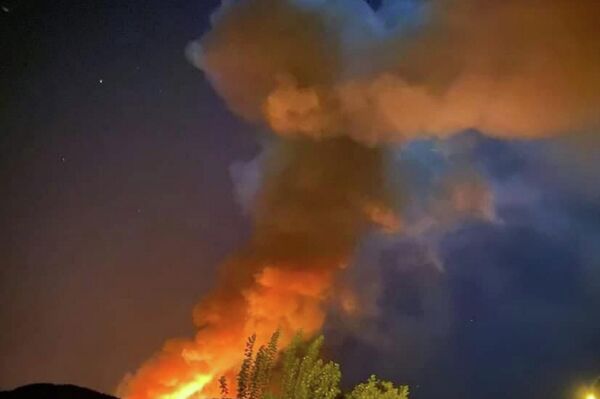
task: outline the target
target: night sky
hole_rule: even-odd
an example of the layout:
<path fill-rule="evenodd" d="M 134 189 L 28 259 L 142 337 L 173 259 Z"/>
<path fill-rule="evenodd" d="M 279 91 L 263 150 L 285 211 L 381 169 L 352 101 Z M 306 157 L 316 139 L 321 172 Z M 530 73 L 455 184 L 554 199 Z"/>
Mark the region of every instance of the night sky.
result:
<path fill-rule="evenodd" d="M 34 382 L 72 383 L 111 393 L 125 374 L 134 370 L 169 337 L 192 335 L 191 309 L 211 287 L 218 264 L 248 237 L 251 222 L 236 198 L 230 165 L 253 159 L 260 150 L 254 127 L 233 115 L 198 70 L 185 59 L 185 45 L 205 32 L 218 0 L 103 2 L 2 0 L 0 16 L 0 255 L 0 390 Z M 372 373 L 411 386 L 413 399 L 565 398 L 600 372 L 600 161 L 597 140 L 501 140 L 470 130 L 446 140 L 424 139 L 393 148 L 395 166 L 413 195 L 409 202 L 430 196 L 440 175 L 466 167 L 486 178 L 494 197 L 494 218 L 457 217 L 450 222 L 440 220 L 424 234 L 407 232 L 391 239 L 373 235 L 362 242 L 348 278 L 377 280 L 377 315 L 355 323 L 332 310 L 325 329 L 328 355 L 342 363 L 345 384 L 351 385 Z M 408 215 L 419 221 L 421 210 L 411 208 Z"/>

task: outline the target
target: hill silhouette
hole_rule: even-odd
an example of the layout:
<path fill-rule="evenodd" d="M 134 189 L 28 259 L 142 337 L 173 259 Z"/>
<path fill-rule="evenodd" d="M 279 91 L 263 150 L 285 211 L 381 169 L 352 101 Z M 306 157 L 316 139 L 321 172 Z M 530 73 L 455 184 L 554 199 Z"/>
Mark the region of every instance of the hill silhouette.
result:
<path fill-rule="evenodd" d="M 44 383 L 36 383 L 38 384 L 33 384 L 22 386 L 10 391 L 0 391 L 0 399 L 118 399 L 112 396 L 94 391 L 90 389 L 72 385 L 59 385 Z"/>

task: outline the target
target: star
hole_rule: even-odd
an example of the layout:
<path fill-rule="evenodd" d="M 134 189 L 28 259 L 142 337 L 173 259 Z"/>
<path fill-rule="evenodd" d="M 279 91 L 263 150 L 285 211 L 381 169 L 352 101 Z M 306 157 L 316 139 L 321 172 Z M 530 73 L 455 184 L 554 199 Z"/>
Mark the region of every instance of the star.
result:
<path fill-rule="evenodd" d="M 103 79 L 99 79 L 98 82 L 101 84 L 103 84 Z"/>

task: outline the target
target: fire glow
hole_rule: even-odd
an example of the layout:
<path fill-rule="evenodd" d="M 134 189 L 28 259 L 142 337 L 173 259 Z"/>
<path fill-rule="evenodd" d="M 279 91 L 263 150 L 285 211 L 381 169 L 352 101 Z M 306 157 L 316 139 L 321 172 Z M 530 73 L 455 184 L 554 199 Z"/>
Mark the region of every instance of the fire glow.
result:
<path fill-rule="evenodd" d="M 474 0 L 441 0 L 428 2 L 410 18 L 388 9 L 389 15 L 374 12 L 363 0 L 332 1 L 320 0 L 226 0 L 212 18 L 212 30 L 187 49 L 190 60 L 203 71 L 234 113 L 274 132 L 261 159 L 261 181 L 252 205 L 253 232 L 248 244 L 222 265 L 217 286 L 194 310 L 194 323 L 199 330 L 193 339 L 167 341 L 165 347 L 122 384 L 121 396 L 127 399 L 182 399 L 219 395 L 218 380 L 223 375 L 233 382 L 247 335 L 257 334 L 257 345 L 264 344 L 274 330 L 281 329 L 280 347 L 285 347 L 298 329 L 308 336 L 318 333 L 325 320 L 325 303 L 336 299 L 349 314 L 359 307 L 351 290 L 334 291 L 337 274 L 350 263 L 359 239 L 374 225 L 391 234 L 402 229 L 383 177 L 387 158 L 383 143 L 398 143 L 425 135 L 443 137 L 471 127 L 500 137 L 537 137 L 599 125 L 597 109 L 600 93 L 599 60 L 588 61 L 588 54 L 600 54 L 593 33 L 598 31 L 597 12 L 588 12 L 586 0 L 548 2 L 549 11 L 541 18 L 535 0 L 501 1 L 483 11 Z M 565 26 L 578 26 L 583 36 L 571 41 L 563 30 Z M 465 209 L 471 202 L 462 194 L 454 199 Z M 430 15 L 432 29 L 423 28 L 423 15 Z M 527 38 L 518 49 L 512 46 L 514 37 Z M 584 94 L 578 91 L 584 81 L 588 84 Z M 577 76 L 567 67 L 578 64 Z M 507 54 L 515 60 L 507 69 Z M 549 41 L 549 37 L 562 37 L 562 41 Z M 440 73 L 441 64 L 451 72 Z"/>
<path fill-rule="evenodd" d="M 201 302 L 194 311 L 194 321 L 199 331 L 193 340 L 175 340 L 167 342 L 162 350 L 142 366 L 124 385 L 123 396 L 129 399 L 184 399 L 192 396 L 215 397 L 219 394 L 218 379 L 224 375 L 233 385 L 247 336 L 257 334 L 257 346 L 266 343 L 274 331 L 279 329 L 281 333 L 279 344 L 283 349 L 298 331 L 309 337 L 319 332 L 325 320 L 325 303 L 335 299 L 350 311 L 357 310 L 348 287 L 343 293 L 334 290 L 336 277 L 349 263 L 351 254 L 363 233 L 379 220 L 372 218 L 372 208 L 365 205 L 371 199 L 378 204 L 385 204 L 381 181 L 382 155 L 380 150 L 367 148 L 343 138 L 325 143 L 283 143 L 276 153 L 276 159 L 265 160 L 265 181 L 257 196 L 254 232 L 248 244 L 221 267 L 219 281 L 214 291 Z M 347 154 L 362 167 L 348 168 Z"/>

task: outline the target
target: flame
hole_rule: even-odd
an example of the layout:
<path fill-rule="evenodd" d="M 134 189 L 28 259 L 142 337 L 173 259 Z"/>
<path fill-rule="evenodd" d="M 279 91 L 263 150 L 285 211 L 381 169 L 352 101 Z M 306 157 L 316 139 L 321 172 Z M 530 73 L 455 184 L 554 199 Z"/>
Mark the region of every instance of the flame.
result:
<path fill-rule="evenodd" d="M 239 365 L 246 338 L 255 332 L 258 345 L 265 344 L 275 329 L 281 330 L 280 346 L 286 346 L 296 331 L 301 330 L 309 336 L 317 332 L 324 324 L 325 314 L 322 305 L 329 295 L 335 273 L 342 263 L 332 260 L 326 267 L 303 269 L 275 266 L 266 266 L 254 275 L 252 284 L 240 293 L 230 296 L 228 292 L 220 292 L 206 299 L 196 310 L 196 323 L 202 327 L 193 340 L 167 344 L 160 354 L 146 363 L 127 384 L 122 396 L 128 399 L 179 399 L 217 397 L 220 393 L 214 376 L 226 375 L 230 384 L 234 384 L 234 376 Z"/>
<path fill-rule="evenodd" d="M 433 135 L 443 137 L 471 127 L 504 137 L 532 137 L 598 127 L 599 57 L 589 62 L 589 54 L 597 54 L 596 2 L 586 0 L 557 2 L 541 19 L 535 1 L 498 2 L 497 12 L 482 13 L 475 0 L 439 1 L 421 35 L 408 34 L 415 26 L 387 31 L 387 18 L 379 19 L 363 1 L 314 1 L 248 0 L 224 2 L 211 20 L 212 28 L 199 42 L 188 48 L 188 53 L 233 112 L 262 127 L 268 126 L 284 138 L 269 140 L 260 181 L 262 185 L 253 203 L 254 230 L 247 246 L 221 268 L 221 278 L 214 291 L 199 304 L 193 315 L 198 332 L 193 339 L 170 341 L 126 382 L 121 397 L 128 399 L 186 399 L 219 395 L 217 379 L 224 374 L 233 383 L 247 336 L 257 333 L 257 345 L 264 344 L 275 329 L 281 329 L 280 347 L 285 347 L 297 329 L 308 335 L 316 333 L 325 321 L 324 303 L 332 296 L 335 277 L 348 262 L 360 237 L 372 223 L 391 234 L 403 228 L 403 221 L 391 211 L 384 175 L 384 150 L 376 145 Z M 483 217 L 494 218 L 491 196 L 477 187 L 466 186 L 452 191 L 451 201 L 460 212 L 479 210 Z M 361 311 L 354 296 L 346 293 L 340 303 L 347 313 Z M 515 52 L 512 38 L 527 38 Z M 516 60 L 514 67 L 506 68 L 507 54 Z M 440 65 L 447 64 L 451 73 L 440 73 Z M 582 26 L 576 31 L 564 27 Z M 569 40 L 549 40 L 565 36 Z"/>
<path fill-rule="evenodd" d="M 160 352 L 150 359 L 128 380 L 124 382 L 118 395 L 125 399 L 197 399 L 221 396 L 218 381 L 221 376 L 227 377 L 230 390 L 235 390 L 235 376 L 240 366 L 247 337 L 256 333 L 256 346 L 266 344 L 274 330 L 280 330 L 279 347 L 284 349 L 300 329 L 307 338 L 319 332 L 325 321 L 325 304 L 341 294 L 335 290 L 337 275 L 349 264 L 352 253 L 360 237 L 373 223 L 387 225 L 388 213 L 381 211 L 365 212 L 365 202 L 381 204 L 380 209 L 386 209 L 381 189 L 382 151 L 371 149 L 345 139 L 319 143 L 305 142 L 286 142 L 272 151 L 273 158 L 265 161 L 264 180 L 256 201 L 254 217 L 254 230 L 248 244 L 220 267 L 219 279 L 214 289 L 194 310 L 194 323 L 198 329 L 194 339 L 168 341 Z M 345 292 L 348 312 L 355 309 L 350 293 Z"/>
<path fill-rule="evenodd" d="M 174 392 L 163 394 L 158 396 L 158 399 L 186 399 L 192 396 L 197 392 L 201 392 L 205 385 L 210 382 L 213 378 L 213 376 L 208 374 L 204 375 L 200 374 L 195 379 L 195 380 L 180 386 L 176 384 L 176 388 Z"/>

